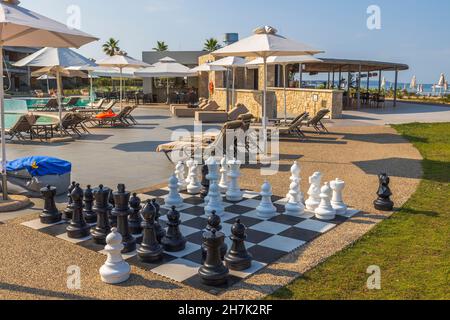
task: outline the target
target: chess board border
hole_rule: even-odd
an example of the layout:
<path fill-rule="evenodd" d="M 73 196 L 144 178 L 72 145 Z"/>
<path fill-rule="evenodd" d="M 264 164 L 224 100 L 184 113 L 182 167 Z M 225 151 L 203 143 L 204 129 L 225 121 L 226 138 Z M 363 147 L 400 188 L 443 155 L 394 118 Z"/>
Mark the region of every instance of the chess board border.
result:
<path fill-rule="evenodd" d="M 198 197 L 183 192 L 184 205 L 179 209 L 182 222 L 181 231 L 188 241 L 184 251 L 176 253 L 165 253 L 162 261 L 153 264 L 143 263 L 138 259 L 136 251 L 123 255 L 125 260 L 135 267 L 151 272 L 162 277 L 203 291 L 213 295 L 221 295 L 238 283 L 245 280 L 269 266 L 276 263 L 285 256 L 299 249 L 348 220 L 361 211 L 352 209 L 344 216 L 337 216 L 335 220 L 326 222 L 315 218 L 313 212 L 306 212 L 302 217 L 290 215 L 284 212 L 284 206 L 286 199 L 274 195 L 272 199 L 277 209 L 278 215 L 272 218 L 264 219 L 256 216 L 255 204 L 259 203 L 261 197 L 258 193 L 244 189 L 244 197 L 243 201 L 233 202 L 224 200 L 226 211 L 222 220 L 223 232 L 226 237 L 226 243 L 230 249 L 231 243 L 230 237 L 232 223 L 239 217 L 248 228 L 246 244 L 248 251 L 253 255 L 254 259 L 251 269 L 242 272 L 230 271 L 230 276 L 227 284 L 219 287 L 210 287 L 203 284 L 197 273 L 198 269 L 201 265 L 201 251 L 202 235 L 207 222 L 207 216 L 204 212 L 204 204 L 200 202 Z M 63 221 L 50 225 L 42 225 L 39 219 L 23 222 L 22 225 L 51 236 L 99 253 L 106 255 L 103 246 L 93 243 L 90 236 L 83 239 L 69 239 L 64 232 L 68 222 Z M 137 194 L 142 201 L 156 199 L 161 205 L 161 224 L 165 227 L 166 216 L 168 212 L 168 208 L 164 206 L 164 197 L 169 193 L 168 188 L 160 188 Z M 133 235 L 139 245 L 142 240 L 142 235 Z M 91 227 L 96 225 L 91 223 Z"/>

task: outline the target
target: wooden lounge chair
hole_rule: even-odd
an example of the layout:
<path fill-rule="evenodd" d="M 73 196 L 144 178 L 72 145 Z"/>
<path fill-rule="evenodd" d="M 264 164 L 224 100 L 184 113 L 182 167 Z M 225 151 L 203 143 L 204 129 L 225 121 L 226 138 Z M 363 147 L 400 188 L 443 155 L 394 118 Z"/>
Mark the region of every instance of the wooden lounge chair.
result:
<path fill-rule="evenodd" d="M 36 123 L 37 119 L 38 118 L 36 116 L 24 115 L 21 116 L 20 116 L 16 123 L 10 128 L 5 130 L 5 135 L 9 136 L 9 140 L 14 140 L 12 139 L 17 138 L 19 140 L 26 140 L 25 134 L 26 135 L 30 136 L 29 137 L 31 141 L 36 134 L 34 131 L 32 126 Z"/>
<path fill-rule="evenodd" d="M 130 125 L 137 125 L 138 123 L 132 115 L 132 114 L 138 107 L 138 105 L 135 105 L 130 108 L 128 113 L 122 119 Z"/>
<path fill-rule="evenodd" d="M 48 100 L 46 104 L 38 104 L 37 103 L 36 108 L 41 110 L 44 111 L 55 111 L 59 110 L 59 106 L 58 103 L 57 98 L 52 98 Z"/>
<path fill-rule="evenodd" d="M 175 107 L 174 110 L 173 115 L 177 117 L 184 118 L 194 118 L 196 114 L 196 112 L 201 111 L 216 111 L 220 109 L 220 106 L 214 101 L 208 101 L 205 105 L 205 103 L 200 104 L 198 108 L 184 107 Z"/>
<path fill-rule="evenodd" d="M 101 109 L 106 101 L 106 99 L 105 98 L 101 98 L 101 99 L 95 102 L 89 103 L 88 106 L 89 108 L 96 109 Z"/>
<path fill-rule="evenodd" d="M 300 115 L 289 123 L 287 124 L 270 125 L 266 127 L 269 137 L 275 133 L 277 133 L 281 136 L 296 136 L 302 139 L 307 138 L 301 129 L 301 123 L 307 119 L 309 115 L 306 111 Z M 250 128 L 257 130 L 261 130 L 263 128 L 261 124 L 254 125 Z"/>
<path fill-rule="evenodd" d="M 91 121 L 96 122 L 99 126 L 103 126 L 108 125 L 112 127 L 117 126 L 126 126 L 126 127 L 130 126 L 130 123 L 126 121 L 128 120 L 126 118 L 129 113 L 133 110 L 133 107 L 127 106 L 126 105 L 119 113 L 114 116 L 106 118 L 100 119 L 94 118 L 90 118 L 89 121 Z"/>
<path fill-rule="evenodd" d="M 221 111 L 197 111 L 195 114 L 195 120 L 204 123 L 223 123 L 229 121 L 233 121 L 237 120 L 239 116 L 245 114 L 249 113 L 249 111 L 243 104 L 239 104 L 229 112 Z"/>
<path fill-rule="evenodd" d="M 325 126 L 322 121 L 330 112 L 330 110 L 326 109 L 322 109 L 312 118 L 303 120 L 300 124 L 299 128 L 301 131 L 301 128 L 305 126 L 308 127 L 313 127 L 316 131 L 318 133 L 329 133 L 328 129 Z"/>
<path fill-rule="evenodd" d="M 225 124 L 218 135 L 212 142 L 208 142 L 201 140 L 187 141 L 184 139 L 164 144 L 158 146 L 157 152 L 163 152 L 170 162 L 174 162 L 172 158 L 174 153 L 177 153 L 178 157 L 186 159 L 195 157 L 197 155 L 201 154 L 203 160 L 211 155 L 218 155 L 220 150 L 223 154 L 227 154 L 227 133 L 230 130 L 235 130 L 243 129 L 244 125 L 243 121 L 233 121 Z"/>
<path fill-rule="evenodd" d="M 68 102 L 63 104 L 63 106 L 67 111 L 67 109 L 71 109 L 75 107 L 76 107 L 76 105 L 80 100 L 80 98 L 78 97 L 71 97 Z"/>

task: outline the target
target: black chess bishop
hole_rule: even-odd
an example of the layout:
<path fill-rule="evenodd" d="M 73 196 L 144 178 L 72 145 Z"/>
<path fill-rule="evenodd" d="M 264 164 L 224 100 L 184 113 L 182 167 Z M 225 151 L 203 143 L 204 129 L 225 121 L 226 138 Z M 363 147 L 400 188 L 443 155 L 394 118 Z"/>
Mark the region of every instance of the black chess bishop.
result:
<path fill-rule="evenodd" d="M 225 262 L 230 270 L 241 271 L 249 269 L 252 265 L 253 257 L 249 253 L 246 248 L 245 243 L 246 237 L 246 227 L 241 222 L 239 218 L 232 227 L 232 234 L 230 238 L 232 241 L 232 247 L 228 253 L 225 257 Z"/>
<path fill-rule="evenodd" d="M 62 218 L 62 214 L 59 211 L 56 206 L 55 200 L 56 192 L 56 188 L 51 186 L 44 187 L 40 191 L 42 196 L 44 200 L 44 207 L 43 211 L 40 216 L 41 223 L 46 224 L 52 224 L 60 222 Z"/>
<path fill-rule="evenodd" d="M 180 228 L 181 221 L 180 220 L 180 213 L 177 211 L 175 205 L 167 215 L 168 221 L 167 223 L 168 227 L 166 234 L 161 242 L 165 251 L 170 252 L 176 252 L 183 251 L 186 246 L 186 240 L 181 233 Z"/>
<path fill-rule="evenodd" d="M 110 225 L 109 224 L 108 213 L 111 209 L 109 203 L 110 189 L 100 185 L 99 187 L 93 190 L 94 202 L 93 210 L 97 215 L 97 224 L 95 228 L 91 229 L 91 234 L 95 243 L 102 245 L 106 245 L 106 238 L 111 231 Z"/>
<path fill-rule="evenodd" d="M 220 250 L 225 240 L 225 235 L 221 232 L 217 232 L 214 228 L 212 231 L 208 231 L 204 233 L 203 237 L 203 241 L 204 245 L 207 249 L 207 254 L 206 259 L 203 265 L 199 270 L 198 273 L 203 282 L 204 283 L 209 286 L 219 286 L 223 285 L 227 283 L 229 274 L 229 270 L 224 264 L 221 258 Z"/>
<path fill-rule="evenodd" d="M 143 219 L 142 225 L 143 233 L 143 239 L 142 243 L 140 247 L 137 251 L 140 260 L 147 263 L 151 263 L 156 262 L 162 260 L 163 256 L 163 249 L 157 238 L 155 226 L 156 213 L 156 209 L 151 201 L 147 201 L 144 207 L 141 212 Z"/>

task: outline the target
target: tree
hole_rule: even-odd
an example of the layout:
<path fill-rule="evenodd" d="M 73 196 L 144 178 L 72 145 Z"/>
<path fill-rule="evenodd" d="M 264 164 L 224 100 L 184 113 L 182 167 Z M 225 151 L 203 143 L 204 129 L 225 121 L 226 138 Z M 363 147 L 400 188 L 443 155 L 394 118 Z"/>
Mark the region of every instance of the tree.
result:
<path fill-rule="evenodd" d="M 157 45 L 153 50 L 160 52 L 164 52 L 169 50 L 169 48 L 167 44 L 163 41 L 157 41 Z"/>
<path fill-rule="evenodd" d="M 114 38 L 110 38 L 107 42 L 103 44 L 103 49 L 104 53 L 110 56 L 113 56 L 120 51 L 120 49 L 118 45 L 119 44 L 119 40 L 115 40 Z"/>
<path fill-rule="evenodd" d="M 220 45 L 218 40 L 214 38 L 209 38 L 211 39 L 207 39 L 204 44 L 204 50 L 210 52 L 216 51 L 217 50 L 221 48 L 221 45 Z"/>

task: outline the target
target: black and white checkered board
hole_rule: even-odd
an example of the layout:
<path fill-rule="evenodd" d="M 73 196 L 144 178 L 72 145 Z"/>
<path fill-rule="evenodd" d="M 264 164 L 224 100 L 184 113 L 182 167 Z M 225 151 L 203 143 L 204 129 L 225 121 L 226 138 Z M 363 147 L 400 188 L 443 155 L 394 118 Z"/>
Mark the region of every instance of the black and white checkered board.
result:
<path fill-rule="evenodd" d="M 259 205 L 260 197 L 258 193 L 246 191 L 243 200 L 236 203 L 225 201 L 225 213 L 222 219 L 223 232 L 227 237 L 226 242 L 231 248 L 231 228 L 236 219 L 240 218 L 242 223 L 247 226 L 247 248 L 254 258 L 252 268 L 243 272 L 231 271 L 228 284 L 219 288 L 205 286 L 200 280 L 197 274 L 202 258 L 201 248 L 203 232 L 207 224 L 207 217 L 204 211 L 205 204 L 201 198 L 183 193 L 184 205 L 180 210 L 182 224 L 179 228 L 188 241 L 184 251 L 175 253 L 165 253 L 163 261 L 152 264 L 146 264 L 139 261 L 136 252 L 124 255 L 125 259 L 132 265 L 170 279 L 216 295 L 221 294 L 233 285 L 275 262 L 284 256 L 334 228 L 359 212 L 355 210 L 349 210 L 345 216 L 338 216 L 335 220 L 326 222 L 316 219 L 313 213 L 307 212 L 301 217 L 284 214 L 284 205 L 287 200 L 274 196 L 273 201 L 279 213 L 276 217 L 267 220 L 257 217 L 255 208 Z M 39 219 L 23 223 L 23 225 L 88 249 L 104 254 L 103 247 L 94 243 L 90 237 L 78 240 L 70 239 L 66 236 L 67 223 L 63 222 L 53 225 L 42 225 Z M 166 226 L 168 208 L 164 206 L 164 197 L 169 193 L 167 189 L 160 189 L 155 191 L 139 195 L 142 201 L 156 198 L 161 205 L 161 225 Z M 142 237 L 136 236 L 138 244 Z"/>

